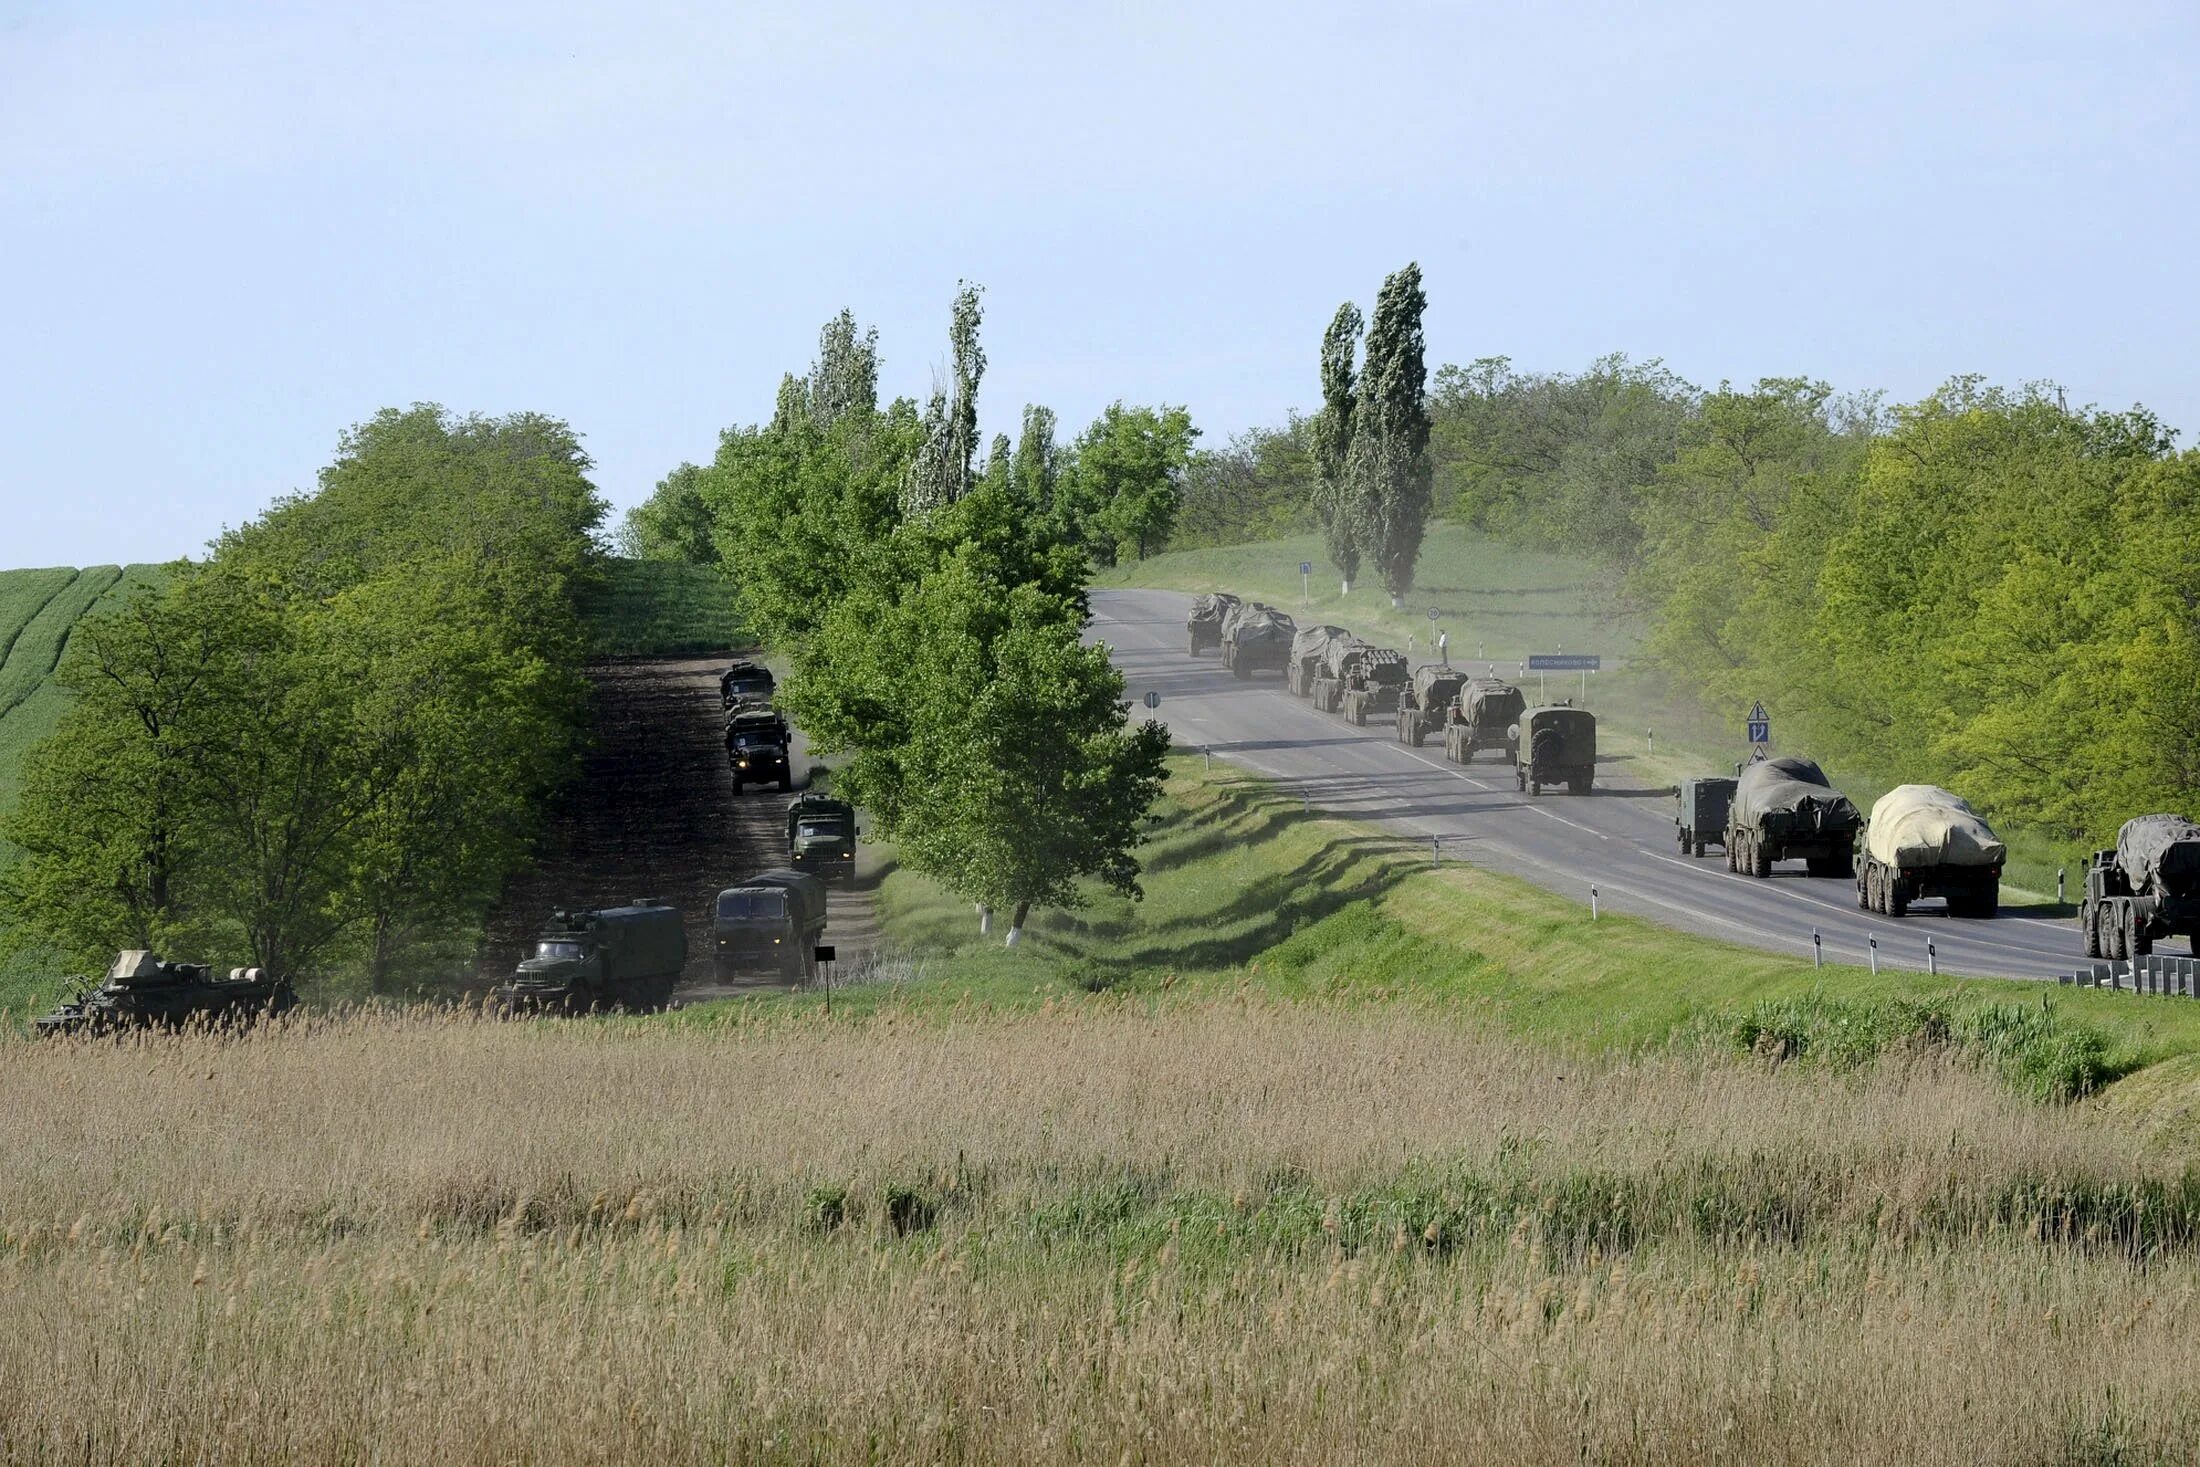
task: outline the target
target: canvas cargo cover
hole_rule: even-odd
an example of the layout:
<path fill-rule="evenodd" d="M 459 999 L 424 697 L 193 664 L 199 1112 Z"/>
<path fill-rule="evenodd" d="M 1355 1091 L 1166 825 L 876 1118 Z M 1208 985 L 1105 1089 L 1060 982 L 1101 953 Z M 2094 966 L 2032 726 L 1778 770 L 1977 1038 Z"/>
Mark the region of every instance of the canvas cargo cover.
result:
<path fill-rule="evenodd" d="M 1729 817 L 1737 828 L 1760 828 L 1771 815 L 1793 816 L 1792 824 L 1801 829 L 1830 833 L 1856 829 L 1862 818 L 1853 803 L 1832 787 L 1815 761 L 1798 757 L 1780 757 L 1748 765 L 1738 778 Z"/>
<path fill-rule="evenodd" d="M 823 925 L 826 912 L 826 891 L 823 881 L 815 875 L 786 868 L 775 868 L 751 876 L 737 886 L 720 893 L 721 912 L 725 897 L 735 891 L 760 888 L 785 890 L 787 896 L 789 911 L 798 930 Z"/>
<path fill-rule="evenodd" d="M 108 981 L 115 983 L 148 982 L 161 977 L 161 965 L 150 950 L 122 950 L 108 973 Z"/>
<path fill-rule="evenodd" d="M 1509 683 L 1476 677 L 1461 687 L 1459 698 L 1463 721 L 1477 727 L 1509 727 L 1518 720 L 1525 709 L 1525 697 L 1518 688 Z"/>
<path fill-rule="evenodd" d="M 1230 593 L 1203 593 L 1194 599 L 1189 618 L 1189 622 L 1203 624 L 1223 621 L 1241 599 Z"/>
<path fill-rule="evenodd" d="M 2180 815 L 2160 814 L 2139 817 L 2125 823 L 2117 836 L 2116 859 L 2136 893 L 2184 897 L 2200 894 L 2200 825 Z"/>
<path fill-rule="evenodd" d="M 1223 636 L 1241 647 L 1251 645 L 1290 641 L 1295 636 L 1296 628 L 1292 618 L 1273 608 L 1257 602 L 1245 602 L 1234 608 L 1224 623 Z"/>
<path fill-rule="evenodd" d="M 2006 847 L 1964 800 L 1943 788 L 1913 783 L 1897 787 L 1881 797 L 1872 807 L 1866 834 L 1866 849 L 1876 861 L 1907 870 L 1937 867 L 1999 867 L 2006 859 Z"/>
<path fill-rule="evenodd" d="M 1413 681 L 1416 705 L 1425 710 L 1439 709 L 1449 704 L 1456 695 L 1465 675 L 1457 669 L 1441 664 L 1424 664 L 1415 671 Z"/>
<path fill-rule="evenodd" d="M 1350 639 L 1351 635 L 1346 629 L 1334 625 L 1322 624 L 1296 629 L 1290 655 L 1295 661 L 1322 656 L 1331 642 L 1338 639 Z"/>

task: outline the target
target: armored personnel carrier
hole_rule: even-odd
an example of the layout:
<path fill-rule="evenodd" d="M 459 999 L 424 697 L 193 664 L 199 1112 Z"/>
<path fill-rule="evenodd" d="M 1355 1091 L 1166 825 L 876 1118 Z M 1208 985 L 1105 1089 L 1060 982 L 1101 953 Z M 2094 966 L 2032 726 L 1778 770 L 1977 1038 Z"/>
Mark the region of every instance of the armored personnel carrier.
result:
<path fill-rule="evenodd" d="M 40 1034 L 101 1033 L 137 1028 L 181 1028 L 192 1025 L 244 1026 L 295 1007 L 298 1001 L 289 979 L 270 976 L 258 967 L 232 969 L 228 978 L 217 978 L 208 964 L 165 962 L 146 950 L 122 950 L 101 984 L 79 990 L 34 1023 Z"/>

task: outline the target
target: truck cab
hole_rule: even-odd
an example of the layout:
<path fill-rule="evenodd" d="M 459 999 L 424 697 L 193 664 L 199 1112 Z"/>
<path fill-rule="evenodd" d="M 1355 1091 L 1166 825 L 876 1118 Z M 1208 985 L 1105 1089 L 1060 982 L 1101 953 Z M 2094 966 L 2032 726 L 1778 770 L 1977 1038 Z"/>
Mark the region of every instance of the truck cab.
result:
<path fill-rule="evenodd" d="M 791 762 L 788 750 L 789 732 L 785 719 L 771 709 L 737 713 L 727 726 L 725 741 L 729 766 L 732 770 L 735 793 L 739 794 L 751 783 L 775 782 L 783 792 L 792 786 Z"/>
<path fill-rule="evenodd" d="M 788 812 L 789 859 L 795 869 L 813 873 L 829 881 L 853 879 L 857 842 L 855 811 L 847 802 L 820 795 L 808 795 L 794 801 Z"/>
<path fill-rule="evenodd" d="M 815 875 L 790 869 L 778 869 L 757 874 L 740 885 L 720 891 L 715 906 L 713 933 L 714 967 L 721 982 L 742 972 L 766 969 L 797 979 L 815 972 L 814 949 L 825 928 L 826 906 L 823 882 Z"/>
<path fill-rule="evenodd" d="M 744 700 L 769 700 L 775 692 L 776 680 L 770 670 L 761 664 L 750 661 L 737 661 L 724 670 L 720 678 L 721 705 L 729 708 Z"/>

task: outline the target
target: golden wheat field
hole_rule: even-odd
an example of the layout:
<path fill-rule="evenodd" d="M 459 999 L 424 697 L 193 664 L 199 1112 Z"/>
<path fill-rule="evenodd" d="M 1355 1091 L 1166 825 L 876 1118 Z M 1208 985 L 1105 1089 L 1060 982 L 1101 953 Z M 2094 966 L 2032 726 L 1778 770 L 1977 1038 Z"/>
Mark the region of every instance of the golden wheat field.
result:
<path fill-rule="evenodd" d="M 303 1020 L 246 1037 L 0 1044 L 0 1097 L 12 1142 L 0 1160 L 0 1461 L 427 1462 L 1011 1461 L 2118 1462 L 2189 1459 L 2200 1436 L 2200 1185 L 2087 1112 L 2038 1107 L 1931 1053 L 1844 1078 L 1693 1057 L 1580 1058 L 1486 1037 L 1429 1008 L 1221 998 L 1148 1006 L 1098 998 L 1020 1014 L 735 1017 L 719 1024 L 497 1023 L 403 1015 Z"/>

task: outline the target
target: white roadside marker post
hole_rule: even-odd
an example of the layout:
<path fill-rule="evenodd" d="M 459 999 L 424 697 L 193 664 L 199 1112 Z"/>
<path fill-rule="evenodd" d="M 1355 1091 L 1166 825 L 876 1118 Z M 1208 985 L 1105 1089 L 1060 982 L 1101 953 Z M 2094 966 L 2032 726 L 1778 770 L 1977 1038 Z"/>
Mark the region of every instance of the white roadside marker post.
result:
<path fill-rule="evenodd" d="M 1820 932 L 1814 928 L 1811 937 L 1813 946 L 1814 968 L 1823 968 L 1822 938 Z"/>
<path fill-rule="evenodd" d="M 1928 971 L 1929 975 L 1937 976 L 1937 949 L 1934 941 L 1928 938 L 1927 945 Z"/>
<path fill-rule="evenodd" d="M 1599 919 L 1599 892 L 1597 887 L 1593 885 L 1590 890 L 1592 914 L 1592 922 Z"/>
<path fill-rule="evenodd" d="M 1878 944 L 1876 936 L 1870 936 L 1868 940 L 1870 971 L 1875 975 L 1879 972 L 1878 953 Z"/>

